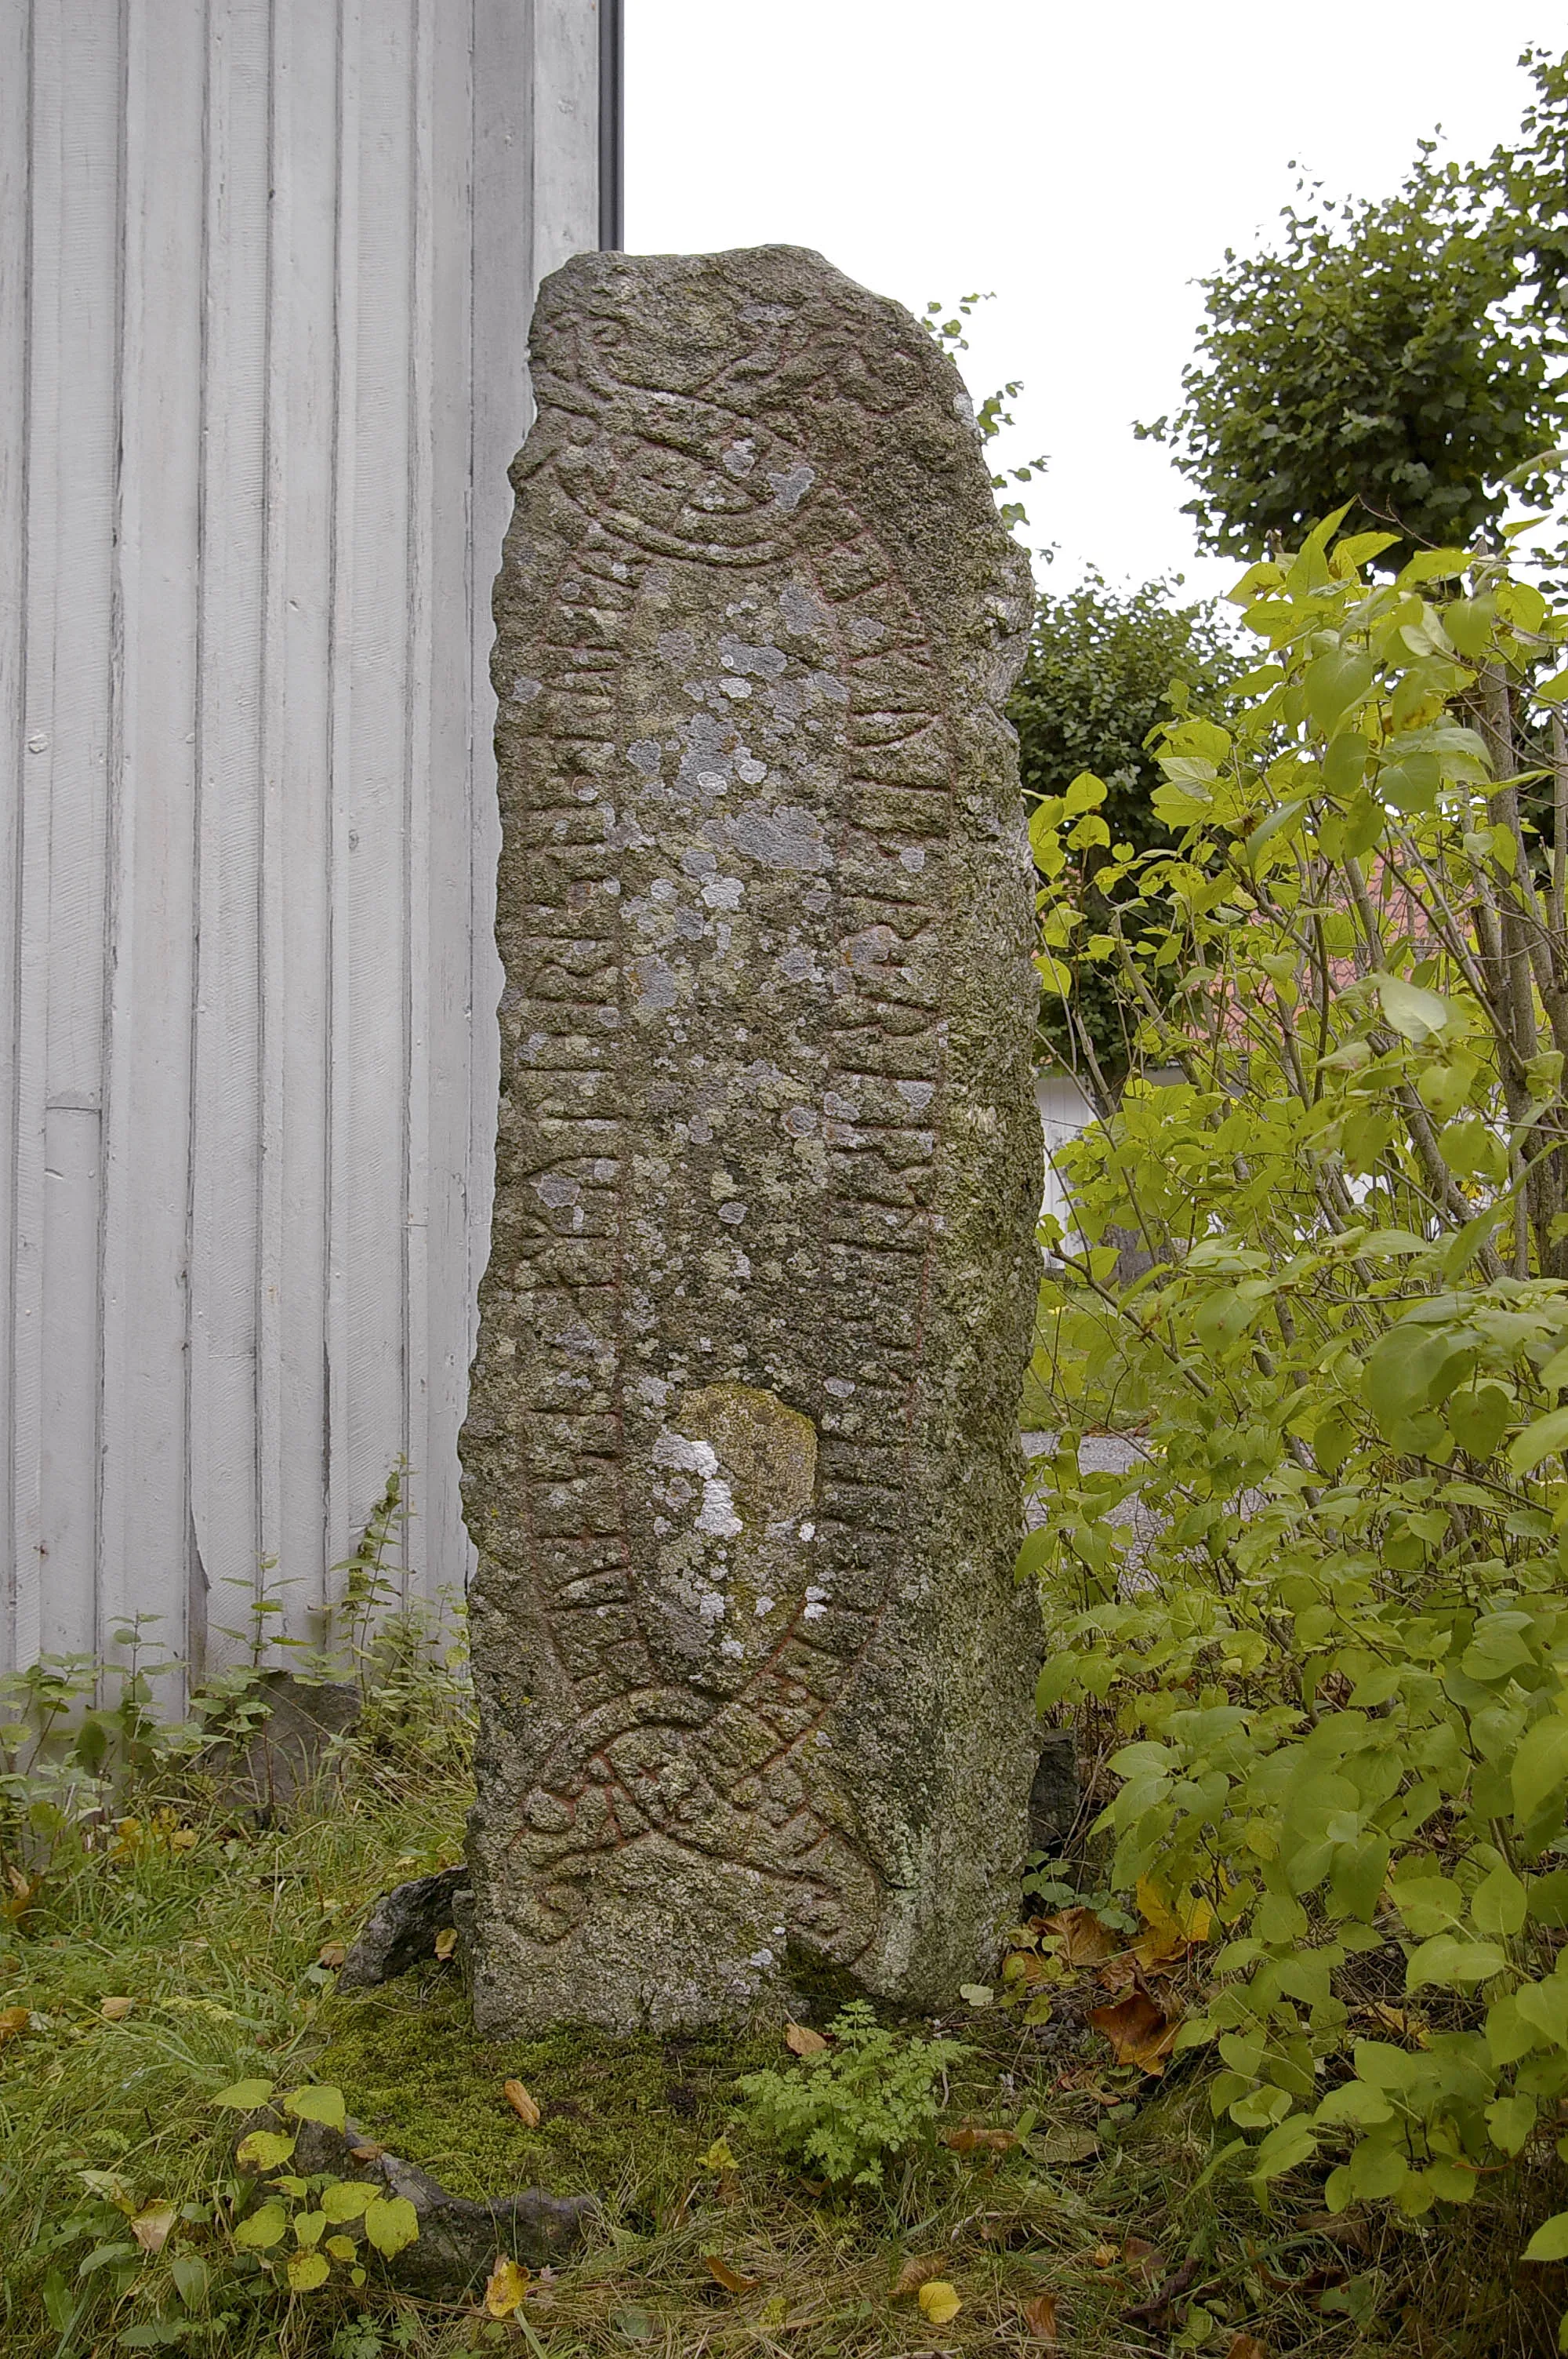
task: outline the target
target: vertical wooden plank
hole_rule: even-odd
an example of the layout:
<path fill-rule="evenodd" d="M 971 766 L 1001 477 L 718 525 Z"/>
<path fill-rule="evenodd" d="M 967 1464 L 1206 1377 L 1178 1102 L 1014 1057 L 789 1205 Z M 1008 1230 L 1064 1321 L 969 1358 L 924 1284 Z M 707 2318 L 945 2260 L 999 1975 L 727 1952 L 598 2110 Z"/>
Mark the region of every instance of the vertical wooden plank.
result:
<path fill-rule="evenodd" d="M 534 285 L 575 253 L 596 248 L 599 241 L 599 137 L 598 107 L 600 48 L 599 0 L 534 0 L 534 164 L 532 217 Z"/>
<path fill-rule="evenodd" d="M 345 438 L 356 447 L 351 504 L 340 476 L 339 560 L 352 581 L 352 596 L 338 603 L 342 632 L 334 648 L 335 694 L 343 727 L 335 743 L 332 963 L 331 1182 L 335 1291 L 331 1494 L 333 1553 L 345 1553 L 395 1461 L 406 1453 L 406 898 L 410 470 L 411 119 L 408 101 L 413 59 L 412 0 L 385 0 L 357 18 L 355 126 L 344 114 L 345 179 L 353 180 L 353 215 L 341 209 L 342 304 L 352 312 L 352 367 L 341 375 Z"/>
<path fill-rule="evenodd" d="M 44 1148 L 49 967 L 49 729 L 53 712 L 55 561 L 54 492 L 59 429 L 59 318 L 60 306 L 62 41 L 59 0 L 32 0 L 28 91 L 28 316 L 23 580 L 24 632 L 16 853 L 15 1060 L 12 1129 L 14 1277 L 11 1357 L 12 1631 L 16 1661 L 28 1664 L 40 1651 L 43 1571 L 41 1479 L 44 1304 Z"/>
<path fill-rule="evenodd" d="M 38 205 L 56 209 L 45 239 L 54 299 L 48 339 L 35 338 L 29 572 L 35 546 L 39 559 L 37 670 L 29 661 L 29 746 L 41 737 L 31 817 L 36 827 L 23 930 L 41 965 L 28 1013 L 38 1027 L 24 1049 L 30 1101 L 18 1159 L 27 1165 L 29 1250 L 42 1250 L 28 1387 L 37 1468 L 36 1560 L 43 1575 L 35 1634 L 46 1649 L 92 1648 L 97 1634 L 101 1151 L 107 770 L 111 731 L 112 531 L 115 469 L 121 71 L 119 10 L 114 0 L 39 3 L 35 155 L 49 158 L 37 186 Z"/>
<path fill-rule="evenodd" d="M 259 937 L 261 626 L 268 193 L 268 31 L 266 0 L 208 0 L 205 335 L 201 388 L 202 457 L 198 769 L 199 944 L 191 1152 L 191 1521 L 204 1577 L 224 1619 L 255 1578 L 260 1554 L 256 1402 L 256 1319 L 260 1075 Z"/>
<path fill-rule="evenodd" d="M 457 1438 L 466 1397 L 469 1341 L 467 1192 L 471 1093 L 471 852 L 476 747 L 471 735 L 470 475 L 473 408 L 472 301 L 474 30 L 472 0 L 436 11 L 430 92 L 431 195 L 429 227 L 429 504 L 430 623 L 424 658 L 429 675 L 427 744 L 416 749 L 413 777 L 429 780 L 421 848 L 411 852 L 410 874 L 423 899 L 427 973 L 425 991 L 426 1229 L 423 1332 L 411 1332 L 411 1393 L 423 1396 L 423 1424 L 411 1421 L 415 1516 L 410 1535 L 412 1567 L 427 1597 L 464 1582 L 467 1551 L 458 1489 Z"/>
<path fill-rule="evenodd" d="M 110 888 L 104 1165 L 102 1628 L 137 1614 L 155 1616 L 157 1645 L 178 1653 L 186 1644 L 188 1516 L 186 1338 L 189 1137 L 195 911 L 193 887 L 201 288 L 205 0 L 128 0 L 124 106 L 124 251 L 120 342 L 121 425 L 115 552 L 115 728 L 110 781 Z"/>
<path fill-rule="evenodd" d="M 404 1451 L 409 1462 L 407 1505 L 399 1539 L 403 1603 L 408 1603 L 414 1514 L 425 1527 L 434 1442 L 431 1421 L 431 1193 L 440 1181 L 433 1169 L 431 1061 L 432 999 L 432 910 L 438 894 L 432 864 L 436 810 L 444 810 L 448 782 L 438 770 L 432 731 L 433 572 L 437 546 L 434 382 L 438 363 L 435 344 L 435 234 L 442 190 L 437 184 L 435 28 L 431 0 L 411 0 L 408 108 L 408 476 L 403 886 L 406 952 L 404 1035 L 406 1079 L 404 1125 Z M 428 1536 L 421 1529 L 419 1553 Z"/>
<path fill-rule="evenodd" d="M 27 388 L 30 312 L 27 273 L 29 186 L 29 0 L 4 0 L 0 7 L 0 1670 L 16 1665 L 18 1593 L 15 1545 L 17 1502 L 14 1452 L 16 1234 L 15 1186 L 16 1140 L 21 823 L 26 756 L 22 729 L 26 647 L 24 614 Z"/>
<path fill-rule="evenodd" d="M 330 697 L 328 1021 L 325 1124 L 327 1132 L 328 1293 L 324 1343 L 328 1375 L 326 1552 L 329 1561 L 342 1555 L 341 1539 L 349 1528 L 351 1493 L 347 1447 L 351 1370 L 349 1306 L 351 1136 L 343 1103 L 345 1079 L 353 1049 L 353 1000 L 348 987 L 351 915 L 347 893 L 352 819 L 351 756 L 353 713 L 350 654 L 353 634 L 359 310 L 357 297 L 360 200 L 362 0 L 339 0 L 338 125 L 333 310 L 334 348 L 331 609 L 328 674 Z"/>
<path fill-rule="evenodd" d="M 262 1544 L 300 1609 L 318 1610 L 324 1601 L 327 1558 L 327 1156 L 335 316 L 340 118 L 338 11 L 315 0 L 275 0 L 267 386 L 262 774 L 262 1143 L 258 1324 Z"/>
<path fill-rule="evenodd" d="M 500 831 L 493 743 L 496 704 L 488 669 L 493 636 L 491 599 L 513 501 L 506 472 L 524 436 L 531 415 L 526 338 L 533 288 L 519 281 L 532 271 L 535 73 L 532 0 L 475 0 L 473 90 L 471 537 L 466 614 L 470 675 L 471 780 L 469 900 L 470 1134 L 468 1153 L 467 1328 L 463 1343 L 463 1397 L 477 1336 L 477 1292 L 490 1250 L 501 1048 L 497 1015 L 503 975 L 493 931 Z"/>

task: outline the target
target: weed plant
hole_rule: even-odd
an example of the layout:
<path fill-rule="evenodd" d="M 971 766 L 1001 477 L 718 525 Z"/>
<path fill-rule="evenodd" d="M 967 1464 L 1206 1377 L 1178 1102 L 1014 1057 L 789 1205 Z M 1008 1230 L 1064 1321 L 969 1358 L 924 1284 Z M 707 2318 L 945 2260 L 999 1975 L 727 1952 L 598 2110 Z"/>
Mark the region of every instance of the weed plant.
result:
<path fill-rule="evenodd" d="M 435 1964 L 377 1992 L 337 1995 L 330 1961 L 381 1889 L 457 1857 L 467 1801 L 467 1684 L 400 1630 L 361 1728 L 285 1825 L 257 1826 L 189 1759 L 147 1765 L 119 1794 L 119 1817 L 61 1843 L 0 1937 L 0 2004 L 27 2017 L 0 2050 L 0 2340 L 7 2359 L 109 2359 L 116 2352 L 169 2348 L 203 2359 L 431 2359 L 490 2346 L 565 2359 L 785 2351 L 805 2359 L 871 2359 L 921 2351 L 1019 2353 L 1050 2347 L 1030 2327 L 1055 2320 L 1065 2346 L 1091 2359 L 1176 2347 L 1226 2353 L 1250 2332 L 1271 2352 L 1526 2354 L 1548 2331 L 1510 2286 L 1516 2202 L 1470 2207 L 1463 2270 L 1443 2267 L 1444 2237 L 1428 2223 L 1329 2222 L 1310 2180 L 1282 2183 L 1267 2215 L 1217 2153 L 1201 2066 L 1189 2056 L 1162 2081 L 1112 2067 L 1066 1995 L 1033 2024 L 1001 2007 L 957 2007 L 943 2022 L 877 2027 L 890 2070 L 947 2040 L 946 2103 L 875 2188 L 837 2189 L 774 2149 L 739 2082 L 749 2073 L 806 2082 L 775 2028 L 614 2041 L 566 2026 L 538 2038 L 476 2045 L 457 1964 Z M 404 2299 L 378 2282 L 289 2295 L 232 2245 L 234 2118 L 212 2101 L 246 2077 L 341 2086 L 352 2117 L 464 2195 L 503 2194 L 529 2185 L 597 2195 L 601 2214 L 581 2254 L 506 2319 Z M 134 2219 L 163 2206 L 173 2215 L 159 2250 L 141 2249 Z M 525 2128 L 502 2093 L 514 2076 L 533 2092 L 540 2120 Z M 802 1990 L 802 2012 L 830 2027 L 843 1993 Z M 921 2284 L 951 2286 L 961 2306 L 951 2317 L 919 2308 Z M 1191 2263 L 1182 2302 L 1149 2312 L 1170 2272 Z"/>

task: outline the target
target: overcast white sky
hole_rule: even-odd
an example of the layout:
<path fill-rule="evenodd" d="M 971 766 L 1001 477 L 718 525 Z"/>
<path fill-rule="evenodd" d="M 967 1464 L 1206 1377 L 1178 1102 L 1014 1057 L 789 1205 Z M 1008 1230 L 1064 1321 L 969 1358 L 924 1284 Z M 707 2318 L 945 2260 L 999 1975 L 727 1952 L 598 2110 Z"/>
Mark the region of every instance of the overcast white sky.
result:
<path fill-rule="evenodd" d="M 1313 9 L 1273 7 L 1260 0 L 1140 0 L 1067 5 L 1059 0 L 627 0 L 626 245 L 637 251 L 693 251 L 778 241 L 814 246 L 855 277 L 922 310 L 929 299 L 991 288 L 962 364 L 978 397 L 1006 377 L 1022 377 L 1011 456 L 1050 455 L 1050 473 L 1032 488 L 1030 542 L 1060 545 L 1045 580 L 1060 586 L 1091 562 L 1118 581 L 1181 570 L 1194 591 L 1222 591 L 1238 569 L 1195 554 L 1181 482 L 1158 447 L 1134 441 L 1130 422 L 1173 408 L 1202 304 L 1193 282 L 1225 253 L 1263 239 L 1296 181 L 1292 158 L 1335 190 L 1375 198 L 1397 185 L 1419 139 L 1442 124 L 1446 150 L 1465 160 L 1513 134 L 1531 85 L 1514 61 L 1524 45 L 1562 41 L 1562 10 L 1548 0 L 1320 0 Z"/>

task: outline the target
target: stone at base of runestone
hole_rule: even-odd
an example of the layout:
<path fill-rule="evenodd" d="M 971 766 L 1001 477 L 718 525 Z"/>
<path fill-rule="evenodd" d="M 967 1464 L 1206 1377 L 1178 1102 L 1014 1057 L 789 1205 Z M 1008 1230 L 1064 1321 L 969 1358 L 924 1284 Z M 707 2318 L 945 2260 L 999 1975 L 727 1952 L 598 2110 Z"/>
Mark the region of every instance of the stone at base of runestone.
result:
<path fill-rule="evenodd" d="M 258 2128 L 287 2132 L 296 2138 L 291 2168 L 303 2177 L 317 2173 L 374 2184 L 388 2197 L 403 2197 L 413 2204 L 418 2223 L 418 2236 L 384 2264 L 385 2273 L 398 2290 L 427 2299 L 457 2302 L 481 2287 L 498 2256 L 509 2256 L 532 2269 L 562 2260 L 579 2241 L 599 2207 L 591 2197 L 563 2198 L 532 2189 L 483 2202 L 451 2195 L 430 2173 L 381 2148 L 368 2160 L 356 2159 L 354 2147 L 374 2148 L 373 2135 L 351 2119 L 341 2132 L 319 2122 L 297 2122 L 268 2107 L 246 2121 L 242 2136 Z"/>
<path fill-rule="evenodd" d="M 462 1864 L 395 1886 L 377 1901 L 362 1930 L 349 1949 L 336 1981 L 338 1989 L 371 1988 L 393 1980 L 435 1956 L 437 1937 L 445 1929 L 457 1927 L 468 1895 L 469 1870 Z"/>
<path fill-rule="evenodd" d="M 1079 1814 L 1081 1794 L 1075 1733 L 1070 1729 L 1044 1734 L 1029 1796 L 1029 1838 L 1031 1851 L 1054 1853 L 1071 1835 Z"/>
<path fill-rule="evenodd" d="M 205 1756 L 225 1806 L 253 1813 L 265 1825 L 284 1820 L 302 1794 L 337 1774 L 334 1749 L 358 1722 L 363 1699 L 355 1682 L 310 1680 L 291 1672 L 275 1671 L 264 1675 L 257 1690 L 266 1714 L 239 1744 L 221 1743 Z"/>

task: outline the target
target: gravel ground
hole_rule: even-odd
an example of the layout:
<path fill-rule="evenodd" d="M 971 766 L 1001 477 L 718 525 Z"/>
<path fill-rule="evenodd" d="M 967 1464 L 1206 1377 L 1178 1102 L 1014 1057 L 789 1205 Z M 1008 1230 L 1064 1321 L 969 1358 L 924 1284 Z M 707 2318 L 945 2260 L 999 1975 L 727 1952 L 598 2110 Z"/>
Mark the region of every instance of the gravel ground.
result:
<path fill-rule="evenodd" d="M 1122 1474 L 1148 1454 L 1138 1438 L 1112 1435 L 1087 1435 L 1079 1443 L 1080 1472 Z M 1128 1561 L 1128 1571 L 1135 1569 L 1141 1546 L 1158 1530 L 1158 1518 L 1141 1508 L 1135 1494 L 1111 1510 L 1111 1521 L 1130 1527 L 1135 1542 Z M 1054 1440 L 1053 1432 L 1026 1431 L 1021 1436 L 1026 1457 L 1031 1459 L 1051 1450 Z M 1031 1527 L 1036 1527 L 1044 1519 L 1035 1500 L 1026 1502 L 1026 1517 Z"/>

